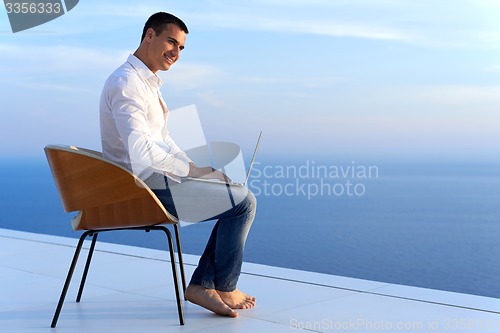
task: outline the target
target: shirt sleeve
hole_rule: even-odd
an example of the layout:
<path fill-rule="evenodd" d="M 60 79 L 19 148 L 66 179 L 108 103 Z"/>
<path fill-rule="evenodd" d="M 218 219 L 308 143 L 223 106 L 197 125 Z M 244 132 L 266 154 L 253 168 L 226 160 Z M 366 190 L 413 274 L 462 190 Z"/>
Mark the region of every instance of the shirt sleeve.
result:
<path fill-rule="evenodd" d="M 175 157 L 184 161 L 187 163 L 193 162 L 192 161 L 183 150 L 180 149 L 173 139 L 169 134 L 168 130 L 165 127 L 165 131 L 163 133 L 163 139 L 166 144 L 170 147 L 170 153 L 174 155 Z"/>
<path fill-rule="evenodd" d="M 158 172 L 171 174 L 181 177 L 186 176 L 189 172 L 189 161 L 185 158 L 185 153 L 181 151 L 177 145 L 172 140 L 161 146 L 153 140 L 148 124 L 147 111 L 150 103 L 147 99 L 147 93 L 141 90 L 141 82 L 130 82 L 133 78 L 124 79 L 119 77 L 115 77 L 114 82 L 110 82 L 109 89 L 109 105 L 120 136 L 129 154 L 132 171 L 139 176 L 147 169 L 152 169 Z"/>

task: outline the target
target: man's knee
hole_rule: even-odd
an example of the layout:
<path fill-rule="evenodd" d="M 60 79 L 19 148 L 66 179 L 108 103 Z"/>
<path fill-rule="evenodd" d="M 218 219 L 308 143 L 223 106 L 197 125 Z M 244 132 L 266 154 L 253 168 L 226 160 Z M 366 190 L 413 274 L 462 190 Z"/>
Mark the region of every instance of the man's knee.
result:
<path fill-rule="evenodd" d="M 246 197 L 244 201 L 247 211 L 252 212 L 250 211 L 255 211 L 257 203 L 257 201 L 255 196 L 249 189 Z"/>
<path fill-rule="evenodd" d="M 257 200 L 255 196 L 251 190 L 248 190 L 247 198 L 249 202 L 252 206 L 256 206 L 257 202 Z"/>

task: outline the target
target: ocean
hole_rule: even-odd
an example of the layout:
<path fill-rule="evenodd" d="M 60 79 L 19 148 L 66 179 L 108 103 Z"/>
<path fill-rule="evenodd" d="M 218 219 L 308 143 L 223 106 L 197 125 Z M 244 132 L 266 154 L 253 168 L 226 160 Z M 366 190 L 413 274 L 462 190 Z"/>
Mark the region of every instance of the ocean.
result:
<path fill-rule="evenodd" d="M 500 298 L 500 163 L 450 163 L 390 161 L 376 163 L 349 159 L 334 160 L 322 158 L 304 160 L 259 156 L 248 187 L 256 194 L 258 200 L 257 215 L 246 244 L 245 261 L 271 265 L 378 281 Z M 1 159 L 0 228 L 73 237 L 79 237 L 80 233 L 72 231 L 69 220 L 76 213 L 64 213 L 46 161 L 42 156 L 38 158 L 5 158 Z M 100 236 L 103 241 L 161 249 L 166 249 L 165 241 L 160 235 L 124 231 Z M 205 222 L 181 228 L 184 253 L 201 254 L 214 222 Z"/>

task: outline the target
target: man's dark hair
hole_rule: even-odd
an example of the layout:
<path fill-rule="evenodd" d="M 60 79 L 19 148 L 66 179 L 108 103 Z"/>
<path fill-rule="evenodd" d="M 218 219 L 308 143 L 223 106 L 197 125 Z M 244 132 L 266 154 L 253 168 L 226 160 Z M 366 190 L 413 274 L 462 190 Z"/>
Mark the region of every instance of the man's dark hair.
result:
<path fill-rule="evenodd" d="M 189 33 L 188 29 L 186 25 L 182 20 L 175 16 L 169 13 L 163 12 L 158 12 L 149 17 L 145 24 L 141 39 L 141 43 L 144 38 L 148 29 L 151 28 L 155 31 L 156 35 L 161 34 L 167 24 L 175 24 L 183 31 L 187 34 Z"/>

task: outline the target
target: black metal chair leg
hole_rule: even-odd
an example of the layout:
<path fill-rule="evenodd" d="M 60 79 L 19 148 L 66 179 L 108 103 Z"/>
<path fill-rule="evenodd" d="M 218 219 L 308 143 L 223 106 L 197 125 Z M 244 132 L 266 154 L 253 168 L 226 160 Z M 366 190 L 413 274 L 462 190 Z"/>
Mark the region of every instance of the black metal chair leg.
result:
<path fill-rule="evenodd" d="M 55 328 L 73 275 L 85 238 L 92 234 L 93 237 L 86 264 L 79 290 L 77 298 L 77 302 L 79 302 L 81 298 L 92 257 L 94 251 L 98 233 L 101 232 L 116 230 L 162 230 L 166 235 L 168 241 L 169 251 L 175 290 L 179 320 L 180 325 L 184 325 L 184 317 L 181 300 L 179 286 L 177 271 L 177 267 L 175 259 L 175 254 L 172 236 L 168 228 L 161 226 L 154 226 L 150 227 L 123 228 L 119 229 L 105 229 L 97 231 L 91 230 L 84 232 L 80 238 L 74 254 L 62 292 L 50 327 Z M 179 232 L 176 228 L 176 239 L 178 246 L 180 256 L 179 259 L 181 266 L 181 272 L 183 280 L 183 286 L 185 289 L 185 282 L 180 244 Z"/>
<path fill-rule="evenodd" d="M 173 277 L 175 290 L 176 294 L 176 298 L 180 325 L 184 325 L 184 318 L 181 300 L 180 295 L 178 278 L 175 257 L 174 253 L 173 240 L 170 231 L 166 227 L 162 226 L 158 226 L 157 229 L 164 231 L 167 237 L 169 246 L 169 251 Z"/>
<path fill-rule="evenodd" d="M 70 266 L 66 280 L 59 300 L 53 319 L 51 325 L 52 328 L 55 328 L 64 302 L 65 297 L 67 293 L 76 264 L 83 244 L 83 242 L 88 235 L 91 234 L 91 231 L 86 231 L 80 238 L 77 247 L 76 247 L 72 262 Z"/>
<path fill-rule="evenodd" d="M 87 258 L 87 259 L 84 271 L 82 277 L 78 293 L 76 300 L 76 302 L 80 302 L 83 291 L 87 276 L 95 246 L 98 234 L 96 231 L 93 235 L 92 241 Z"/>
<path fill-rule="evenodd" d="M 177 224 L 174 224 L 174 228 L 176 240 L 179 263 L 181 276 L 181 280 L 183 288 L 183 292 L 184 300 L 187 300 L 185 295 L 186 289 L 186 281 L 182 253 L 179 228 Z"/>

